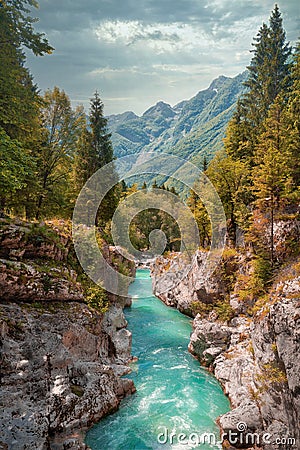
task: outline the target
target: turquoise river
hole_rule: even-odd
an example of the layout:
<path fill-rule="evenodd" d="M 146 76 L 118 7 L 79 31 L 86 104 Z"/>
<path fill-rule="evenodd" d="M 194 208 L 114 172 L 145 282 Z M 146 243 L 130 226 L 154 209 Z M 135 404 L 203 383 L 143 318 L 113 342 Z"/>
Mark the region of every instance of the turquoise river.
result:
<path fill-rule="evenodd" d="M 105 418 L 88 432 L 85 441 L 93 450 L 108 450 L 197 449 L 219 449 L 219 430 L 215 422 L 218 416 L 229 410 L 229 403 L 216 379 L 195 360 L 187 351 L 191 329 L 191 320 L 174 309 L 166 306 L 152 294 L 150 274 L 148 270 L 138 270 L 136 280 L 130 287 L 130 294 L 133 298 L 132 307 L 125 310 L 128 327 L 133 336 L 132 354 L 138 357 L 138 361 L 131 364 L 132 372 L 128 377 L 133 379 L 137 390 L 135 394 L 122 401 L 120 409 L 112 415 Z"/>

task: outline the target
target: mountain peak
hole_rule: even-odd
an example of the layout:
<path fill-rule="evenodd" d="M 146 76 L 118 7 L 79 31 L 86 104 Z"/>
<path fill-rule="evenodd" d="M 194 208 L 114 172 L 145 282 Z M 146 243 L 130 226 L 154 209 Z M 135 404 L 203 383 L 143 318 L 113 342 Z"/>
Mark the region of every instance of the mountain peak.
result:
<path fill-rule="evenodd" d="M 194 163 L 202 162 L 204 154 L 209 160 L 223 145 L 223 139 L 228 122 L 231 118 L 238 98 L 245 90 L 244 83 L 247 74 L 246 72 L 235 77 L 227 77 L 222 75 L 212 81 L 209 87 L 199 92 L 189 100 L 184 100 L 173 107 L 163 101 L 159 101 L 153 106 L 147 109 L 141 117 L 137 117 L 132 113 L 128 112 L 122 115 L 118 115 L 109 121 L 109 127 L 112 134 L 112 140 L 114 147 L 115 155 L 119 157 L 128 154 L 152 151 L 168 152 L 188 159 L 192 159 Z"/>
<path fill-rule="evenodd" d="M 126 111 L 120 114 L 116 114 L 108 116 L 108 120 L 109 124 L 110 127 L 115 126 L 116 126 L 119 124 L 125 123 L 131 120 L 139 119 L 138 118 L 138 117 L 134 112 L 130 111 Z"/>
<path fill-rule="evenodd" d="M 176 114 L 172 107 L 168 104 L 162 101 L 159 101 L 153 106 L 144 112 L 143 117 L 148 116 L 155 116 L 159 115 L 165 117 L 163 118 L 174 117 Z"/>
<path fill-rule="evenodd" d="M 226 81 L 230 79 L 230 78 L 223 75 L 220 76 L 212 81 L 208 89 L 211 90 L 217 90 L 221 88 L 219 87 L 222 87 Z"/>

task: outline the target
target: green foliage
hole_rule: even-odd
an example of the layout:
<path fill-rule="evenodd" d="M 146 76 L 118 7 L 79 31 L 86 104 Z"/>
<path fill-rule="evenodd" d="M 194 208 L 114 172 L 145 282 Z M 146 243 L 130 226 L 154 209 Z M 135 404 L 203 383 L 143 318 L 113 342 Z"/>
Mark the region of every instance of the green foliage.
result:
<path fill-rule="evenodd" d="M 209 314 L 212 310 L 212 306 L 211 304 L 207 304 L 200 301 L 193 301 L 190 306 L 193 314 L 195 317 L 198 313 L 202 318 Z"/>
<path fill-rule="evenodd" d="M 262 370 L 262 375 L 257 378 L 266 385 L 270 384 L 274 385 L 275 384 L 283 384 L 287 382 L 287 377 L 285 372 L 274 363 L 267 363 L 263 365 Z"/>
<path fill-rule="evenodd" d="M 94 284 L 94 285 L 87 288 L 85 292 L 85 300 L 89 307 L 93 309 L 95 309 L 101 313 L 105 313 L 107 311 L 109 304 L 107 293 L 101 286 L 97 285 Z"/>
<path fill-rule="evenodd" d="M 237 278 L 237 274 L 239 266 L 239 262 L 237 258 L 238 254 L 235 248 L 225 248 L 223 252 L 221 261 L 219 267 L 219 271 L 226 290 L 228 294 L 232 291 Z"/>
<path fill-rule="evenodd" d="M 38 127 L 37 121 L 39 100 L 36 88 L 33 84 L 31 75 L 28 70 L 24 67 L 25 57 L 23 50 L 23 46 L 29 48 L 37 55 L 41 55 L 45 53 L 50 53 L 52 49 L 43 35 L 34 31 L 33 24 L 36 20 L 29 15 L 31 6 L 37 7 L 39 5 L 33 0 L 9 0 L 1 3 L 0 14 L 0 21 L 1 25 L 0 30 L 0 105 L 0 125 L 11 138 L 16 138 L 21 140 L 22 145 L 25 138 L 32 140 L 32 135 Z"/>
<path fill-rule="evenodd" d="M 216 189 L 221 199 L 228 222 L 228 226 L 229 236 L 234 245 L 236 241 L 236 233 L 238 225 L 241 226 L 245 226 L 249 216 L 249 212 L 247 208 L 247 204 L 249 201 L 249 169 L 246 163 L 240 160 L 234 160 L 231 156 L 227 156 L 224 151 L 217 154 L 210 164 L 206 172 L 206 174 Z"/>
<path fill-rule="evenodd" d="M 12 27 L 14 35 L 14 42 L 17 47 L 23 45 L 29 49 L 32 50 L 35 55 L 42 55 L 46 53 L 51 53 L 53 49 L 48 43 L 44 36 L 44 34 L 35 32 L 33 26 L 36 21 L 37 20 L 29 15 L 32 7 L 38 8 L 38 2 L 35 0 L 6 0 L 5 2 L 1 2 L 1 10 L 5 16 L 6 20 Z M 9 41 L 8 36 L 7 37 L 7 41 Z"/>
<path fill-rule="evenodd" d="M 192 313 L 195 317 L 198 314 L 203 318 L 207 316 L 210 312 L 214 311 L 217 315 L 219 320 L 224 322 L 229 321 L 234 317 L 234 311 L 231 306 L 228 299 L 219 300 L 211 304 L 207 304 L 203 302 L 199 301 L 195 301 L 191 303 L 191 307 Z"/>
<path fill-rule="evenodd" d="M 24 66 L 26 60 L 23 48 L 26 47 L 38 55 L 50 53 L 52 49 L 42 34 L 34 32 L 33 25 L 36 20 L 31 17 L 30 7 L 38 7 L 37 1 L 29 0 L 10 0 L 1 3 L 0 12 L 0 103 L 0 114 L 1 146 L 5 145 L 7 149 L 7 155 L 3 157 L 2 169 L 6 165 L 3 176 L 5 187 L 1 194 L 1 206 L 22 214 L 26 205 L 25 198 L 34 195 L 34 189 L 36 185 L 36 171 L 37 163 L 33 154 L 40 136 L 39 109 L 41 105 L 41 100 L 37 92 L 37 88 L 33 83 L 32 77 L 29 72 Z M 14 173 L 16 162 L 19 166 L 19 174 Z M 8 138 L 2 134 L 2 129 L 12 141 L 8 143 Z M 11 163 L 9 168 L 7 162 L 9 157 Z M 17 191 L 18 195 L 14 195 Z"/>
<path fill-rule="evenodd" d="M 35 246 L 40 246 L 42 242 L 43 243 L 55 243 L 56 246 L 62 248 L 60 249 L 64 249 L 63 245 L 60 243 L 60 239 L 59 236 L 56 231 L 55 231 L 50 227 L 46 224 L 42 225 L 38 223 L 33 223 L 31 226 L 29 233 L 26 234 L 26 242 L 31 243 Z"/>
<path fill-rule="evenodd" d="M 34 161 L 24 150 L 19 142 L 10 138 L 3 129 L 0 128 L 0 209 L 5 207 L 5 203 L 9 200 L 9 196 L 15 193 L 26 186 L 27 182 L 27 177 L 34 171 Z"/>
<path fill-rule="evenodd" d="M 71 212 L 70 210 L 72 193 L 72 166 L 79 134 L 82 132 L 82 128 L 85 124 L 85 118 L 83 109 L 79 107 L 75 110 L 72 109 L 69 97 L 62 91 L 58 87 L 54 87 L 53 91 L 47 90 L 43 99 L 43 106 L 41 109 L 41 118 L 43 126 L 42 135 L 37 156 L 36 154 L 38 169 L 38 184 L 36 187 L 36 195 L 35 216 L 37 219 L 41 216 L 52 216 L 55 214 L 70 216 Z"/>
<path fill-rule="evenodd" d="M 272 267 L 269 259 L 261 256 L 256 256 L 252 261 L 252 269 L 250 273 L 237 275 L 238 293 L 239 301 L 244 304 L 249 306 L 248 312 L 251 315 L 255 314 L 268 300 L 266 293 L 272 274 Z"/>
<path fill-rule="evenodd" d="M 285 124 L 283 120 L 282 113 L 284 106 L 284 102 L 282 97 L 278 96 L 270 108 L 268 115 L 264 123 L 264 129 L 260 137 L 259 142 L 256 147 L 255 158 L 256 165 L 252 172 L 253 186 L 253 190 L 258 200 L 258 204 L 263 203 L 264 208 L 269 198 L 270 208 L 279 208 L 283 200 L 288 200 L 288 196 L 292 192 L 293 186 L 292 174 L 293 170 L 292 164 L 293 162 L 292 155 L 287 146 L 285 140 Z"/>
<path fill-rule="evenodd" d="M 75 159 L 74 170 L 74 182 L 78 193 L 88 179 L 99 169 L 108 164 L 113 162 L 114 157 L 113 153 L 113 149 L 107 127 L 107 120 L 104 116 L 103 109 L 103 104 L 96 90 L 96 92 L 91 100 L 89 118 L 89 127 L 85 124 L 78 143 Z M 106 194 L 101 203 L 101 208 L 99 208 L 97 215 L 97 225 L 104 228 L 106 224 L 112 217 L 119 201 L 122 189 L 118 182 L 118 177 L 113 164 L 110 165 L 111 169 L 109 174 L 107 173 L 105 180 L 100 180 L 103 184 L 103 190 L 109 185 L 113 186 Z M 88 201 L 92 204 L 86 206 L 93 209 L 97 206 L 93 204 L 93 190 L 95 190 L 94 198 L 96 198 L 99 185 L 92 188 Z"/>
<path fill-rule="evenodd" d="M 226 301 L 219 301 L 214 305 L 214 309 L 218 316 L 218 319 L 222 321 L 227 321 L 231 320 L 234 316 L 234 311 L 231 306 L 228 300 Z"/>
<path fill-rule="evenodd" d="M 45 293 L 48 293 L 50 290 L 52 286 L 52 284 L 50 276 L 47 274 L 45 274 L 42 278 L 41 280 Z"/>
<path fill-rule="evenodd" d="M 211 241 L 211 225 L 209 216 L 207 211 L 202 201 L 197 194 L 194 189 L 190 189 L 190 194 L 187 200 L 187 204 L 190 208 L 194 216 L 199 231 L 200 247 L 205 248 L 209 246 Z"/>
<path fill-rule="evenodd" d="M 264 364 L 261 368 L 261 373 L 255 375 L 255 377 L 258 384 L 258 388 L 256 392 L 252 392 L 254 401 L 259 400 L 262 394 L 270 390 L 270 387 L 273 387 L 277 389 L 282 389 L 287 382 L 287 376 L 284 369 L 279 367 L 277 362 L 272 362 Z"/>
<path fill-rule="evenodd" d="M 294 211 L 299 201 L 299 166 L 300 162 L 299 153 L 300 134 L 299 117 L 299 43 L 296 49 L 293 66 L 290 63 L 291 48 L 285 41 L 285 35 L 279 10 L 276 5 L 270 17 L 270 25 L 263 24 L 254 41 L 253 57 L 249 68 L 249 76 L 245 85 L 248 91 L 240 97 L 235 114 L 229 124 L 224 142 L 227 158 L 216 156 L 211 163 L 206 173 L 214 184 L 222 200 L 228 220 L 228 234 L 234 244 L 237 226 L 246 232 L 247 243 L 251 246 L 257 257 L 254 262 L 254 273 L 250 276 L 241 292 L 242 300 L 255 296 L 263 293 L 277 263 L 275 251 L 275 222 L 283 217 L 285 212 Z"/>
<path fill-rule="evenodd" d="M 295 186 L 300 186 L 300 160 L 299 156 L 300 140 L 300 104 L 299 100 L 300 96 L 300 41 L 298 41 L 293 58 L 293 64 L 291 73 L 292 77 L 292 85 L 289 94 L 288 94 L 285 108 L 283 112 L 285 146 L 291 154 L 291 167 L 293 167 L 293 172 L 292 174 Z"/>
<path fill-rule="evenodd" d="M 76 396 L 81 397 L 84 395 L 84 388 L 78 385 L 70 385 L 71 392 L 76 395 Z"/>
<path fill-rule="evenodd" d="M 177 222 L 179 213 L 179 198 L 175 195 L 170 195 L 166 198 L 165 203 L 160 205 L 160 209 L 153 208 L 149 208 L 150 198 L 153 205 L 158 203 L 157 197 L 158 193 L 156 190 L 147 193 L 146 189 L 140 189 L 139 206 L 140 211 L 137 215 L 135 212 L 136 205 L 133 197 L 132 201 L 129 194 L 133 191 L 137 192 L 137 185 L 134 185 L 125 192 L 128 196 L 126 206 L 122 207 L 122 217 L 118 217 L 115 232 L 119 236 L 123 236 L 127 233 L 126 224 L 130 221 L 129 232 L 129 236 L 134 248 L 138 250 L 146 251 L 150 249 L 151 245 L 155 247 L 155 242 L 150 243 L 149 238 L 151 231 L 158 229 L 163 231 L 166 237 L 166 251 L 178 251 L 180 247 L 180 230 Z M 154 183 L 153 189 L 163 189 L 163 187 Z M 172 216 L 167 212 L 172 210 Z M 159 202 L 162 202 L 160 197 Z"/>
<path fill-rule="evenodd" d="M 251 165 L 256 164 L 252 161 L 255 149 L 261 129 L 261 125 L 267 116 L 270 107 L 281 92 L 287 91 L 291 83 L 290 78 L 290 66 L 289 59 L 291 52 L 291 48 L 285 41 L 285 32 L 282 26 L 282 19 L 277 4 L 271 14 L 269 26 L 263 24 L 254 40 L 253 56 L 249 68 L 249 76 L 245 84 L 247 91 L 239 100 L 237 111 L 230 122 L 225 143 L 226 149 L 229 155 L 239 159 L 246 159 Z"/>
<path fill-rule="evenodd" d="M 113 256 L 112 259 L 112 263 L 117 269 L 119 273 L 126 276 L 130 276 L 131 272 L 131 270 L 129 264 L 124 262 L 122 258 L 119 258 L 115 256 Z"/>
<path fill-rule="evenodd" d="M 272 275 L 272 268 L 271 261 L 267 258 L 261 257 L 263 256 L 259 256 L 254 259 L 253 264 L 254 270 L 252 280 L 252 285 L 256 292 L 259 293 L 263 292 L 263 291 L 270 280 Z"/>

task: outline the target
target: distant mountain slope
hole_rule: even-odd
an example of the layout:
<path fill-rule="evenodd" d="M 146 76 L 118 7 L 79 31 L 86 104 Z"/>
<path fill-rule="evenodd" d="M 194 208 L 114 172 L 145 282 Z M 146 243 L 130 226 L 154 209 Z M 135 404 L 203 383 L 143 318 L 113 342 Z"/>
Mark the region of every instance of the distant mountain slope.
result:
<path fill-rule="evenodd" d="M 203 90 L 189 100 L 181 102 L 173 107 L 161 101 L 151 107 L 140 117 L 129 111 L 122 114 L 114 115 L 109 117 L 109 128 L 111 132 L 115 155 L 119 157 L 130 154 L 148 151 L 168 152 L 191 160 L 199 165 L 205 155 L 209 160 L 222 146 L 222 142 L 228 122 L 232 116 L 237 100 L 244 90 L 243 82 L 247 79 L 247 71 L 233 78 L 221 76 L 214 80 L 208 89 Z"/>

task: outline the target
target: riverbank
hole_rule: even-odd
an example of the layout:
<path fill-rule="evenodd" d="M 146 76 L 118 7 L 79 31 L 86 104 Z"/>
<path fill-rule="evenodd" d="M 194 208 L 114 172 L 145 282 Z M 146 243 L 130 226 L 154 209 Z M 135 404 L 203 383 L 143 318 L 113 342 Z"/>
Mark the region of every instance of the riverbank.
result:
<path fill-rule="evenodd" d="M 299 396 L 300 382 L 299 375 L 300 371 L 299 362 L 295 355 L 299 354 L 300 349 L 298 336 L 300 315 L 300 284 L 299 261 L 295 261 L 285 266 L 277 276 L 267 294 L 257 300 L 247 288 L 246 282 L 251 279 L 251 255 L 228 249 L 225 253 L 217 271 L 208 279 L 203 277 L 202 264 L 205 260 L 206 252 L 195 253 L 190 273 L 173 288 L 160 295 L 159 276 L 170 268 L 174 274 L 180 255 L 176 255 L 171 259 L 158 258 L 152 270 L 154 292 L 166 304 L 194 317 L 193 330 L 189 344 L 189 351 L 198 358 L 200 362 L 211 370 L 222 385 L 231 402 L 232 410 L 218 419 L 223 433 L 233 432 L 238 437 L 237 447 L 242 448 L 249 448 L 246 438 L 249 433 L 259 446 L 270 450 L 296 448 L 300 440 L 299 422 L 300 410 Z M 224 445 L 231 444 L 224 439 Z M 252 436 L 255 432 L 258 438 Z"/>
<path fill-rule="evenodd" d="M 131 360 L 131 334 L 127 329 L 123 308 L 130 303 L 129 298 L 106 296 L 102 289 L 85 283 L 77 267 L 68 224 L 62 221 L 41 224 L 1 219 L 0 225 L 0 258 L 0 275 L 1 287 L 0 298 L 1 378 L 0 449 L 19 450 L 27 448 L 39 450 L 49 449 L 84 448 L 82 432 L 106 415 L 118 409 L 121 399 L 135 391 L 133 381 L 122 377 L 130 371 L 128 364 Z M 117 263 L 121 256 L 114 253 L 114 249 L 107 246 L 104 252 L 110 262 Z M 134 276 L 134 266 L 128 268 Z"/>

